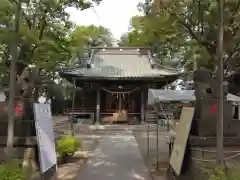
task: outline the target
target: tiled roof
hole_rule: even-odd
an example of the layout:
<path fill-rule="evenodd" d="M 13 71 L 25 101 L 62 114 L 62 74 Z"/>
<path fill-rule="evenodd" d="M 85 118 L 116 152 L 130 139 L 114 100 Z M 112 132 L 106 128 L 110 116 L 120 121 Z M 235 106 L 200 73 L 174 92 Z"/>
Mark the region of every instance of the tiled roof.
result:
<path fill-rule="evenodd" d="M 165 90 L 153 89 L 149 89 L 148 96 L 148 103 L 151 104 L 156 100 L 157 101 L 195 101 L 195 91 L 193 90 Z"/>
<path fill-rule="evenodd" d="M 76 76 L 93 77 L 119 78 L 127 78 L 158 77 L 176 75 L 180 74 L 179 72 L 169 69 L 162 67 L 157 66 L 154 61 L 149 54 L 149 49 L 126 48 L 120 49 L 122 48 L 108 48 L 106 49 L 96 49 L 89 63 L 90 68 L 78 68 L 70 70 L 64 71 L 64 73 L 71 74 Z"/>
<path fill-rule="evenodd" d="M 165 90 L 153 89 L 149 89 L 148 96 L 148 104 L 153 104 L 156 100 L 157 102 L 166 101 L 194 101 L 196 100 L 195 95 L 195 90 Z M 229 101 L 236 102 L 240 102 L 240 97 L 234 95 L 229 93 L 227 96 L 227 100 Z"/>

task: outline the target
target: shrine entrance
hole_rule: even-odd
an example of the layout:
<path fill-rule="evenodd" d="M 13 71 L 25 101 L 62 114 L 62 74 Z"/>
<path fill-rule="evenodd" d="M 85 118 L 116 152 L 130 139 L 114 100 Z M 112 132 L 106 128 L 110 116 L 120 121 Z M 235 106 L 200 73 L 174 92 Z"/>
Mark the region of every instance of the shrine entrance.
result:
<path fill-rule="evenodd" d="M 103 122 L 126 122 L 126 123 L 134 119 L 140 119 L 141 109 L 141 98 L 136 98 L 141 96 L 141 87 L 133 88 L 135 89 L 127 90 L 125 89 L 120 87 L 119 89 L 109 89 L 102 87 L 101 88 L 101 100 L 102 98 L 100 112 L 101 118 Z"/>
<path fill-rule="evenodd" d="M 135 112 L 135 102 L 132 97 L 131 94 L 126 94 L 122 93 L 116 94 L 111 94 L 107 93 L 106 95 L 107 97 L 105 102 L 106 112 L 107 110 L 114 111 L 121 111 L 125 110 L 129 112 Z"/>

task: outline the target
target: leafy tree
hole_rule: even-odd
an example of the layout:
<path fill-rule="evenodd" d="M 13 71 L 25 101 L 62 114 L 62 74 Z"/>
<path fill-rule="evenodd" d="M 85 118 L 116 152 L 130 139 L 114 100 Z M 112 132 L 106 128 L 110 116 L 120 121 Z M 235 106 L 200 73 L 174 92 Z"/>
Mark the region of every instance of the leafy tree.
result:
<path fill-rule="evenodd" d="M 76 64 L 76 59 L 79 63 L 79 58 L 86 54 L 83 49 L 89 46 L 95 46 L 103 44 L 111 45 L 111 34 L 109 30 L 103 27 L 87 26 L 83 26 L 75 27 L 69 20 L 69 14 L 64 10 L 68 7 L 74 7 L 83 10 L 92 6 L 92 2 L 98 4 L 100 0 L 89 1 L 75 0 L 62 0 L 58 1 L 54 0 L 26 0 L 22 5 L 22 9 L 20 23 L 20 34 L 18 47 L 19 49 L 19 55 L 17 63 L 17 71 L 18 79 L 20 79 L 20 74 L 22 79 L 30 77 L 34 81 L 34 86 L 36 87 L 35 98 L 37 97 L 39 93 L 46 92 L 52 96 L 62 99 L 60 95 L 64 92 L 56 91 L 56 87 L 61 85 L 56 85 L 54 81 L 59 78 L 55 70 L 61 67 L 68 65 Z M 1 86 L 8 86 L 9 82 L 10 53 L 13 40 L 12 37 L 12 29 L 14 18 L 14 9 L 16 6 L 16 0 L 4 0 L 0 2 L 0 66 L 1 70 L 0 75 L 0 82 Z M 88 37 L 90 36 L 93 41 L 89 41 Z M 26 69 L 31 72 L 31 74 L 27 73 Z M 63 87 L 59 89 L 63 91 Z"/>
<path fill-rule="evenodd" d="M 69 14 L 64 10 L 68 7 L 74 7 L 81 10 L 87 9 L 92 6 L 92 3 L 98 3 L 101 1 L 99 0 L 88 1 L 76 0 L 27 0 L 23 2 L 22 6 L 19 45 L 18 43 L 19 50 L 19 54 L 17 66 L 17 75 L 19 75 L 30 65 L 36 65 L 37 67 L 45 70 L 45 72 L 50 72 L 54 69 L 65 64 L 71 57 L 71 52 L 69 39 L 67 37 L 71 30 L 72 24 L 69 20 Z M 0 59 L 1 67 L 6 69 L 0 73 L 2 79 L 7 85 L 6 78 L 6 74 L 10 74 L 5 70 L 9 69 L 10 61 L 10 53 L 12 42 L 12 29 L 14 17 L 14 9 L 16 5 L 16 0 L 2 0 L 0 3 Z"/>
<path fill-rule="evenodd" d="M 176 53 L 177 48 L 176 47 L 176 43 L 174 44 L 168 39 L 172 38 L 166 34 L 161 33 L 162 30 L 158 27 L 157 23 L 160 23 L 160 18 L 159 20 L 157 16 L 153 21 L 153 17 L 151 17 L 151 19 L 147 16 L 137 16 L 133 17 L 130 23 L 131 30 L 128 34 L 124 34 L 121 38 L 119 45 L 130 46 L 150 46 L 158 59 L 159 59 L 160 63 L 174 67 L 178 66 L 178 62 L 175 55 Z M 180 56 L 180 52 L 178 56 L 179 58 Z"/>
<path fill-rule="evenodd" d="M 168 59 L 166 60 L 176 59 L 181 62 L 185 69 L 191 70 L 195 67 L 203 66 L 210 69 L 214 69 L 216 61 L 217 35 L 218 33 L 218 8 L 216 0 L 157 0 L 150 2 L 147 0 L 145 2 L 139 5 L 140 9 L 145 12 L 145 15 L 140 17 L 134 17 L 131 23 L 133 30 L 128 34 L 129 44 L 135 44 L 137 41 L 140 45 L 144 44 L 151 45 L 156 51 L 161 59 Z M 240 27 L 240 0 L 230 0 L 225 1 L 224 18 L 224 43 L 225 67 L 229 70 L 233 70 L 239 67 L 240 49 L 240 35 L 239 31 Z M 134 22 L 138 18 L 138 23 Z"/>
<path fill-rule="evenodd" d="M 131 45 L 130 41 L 129 43 L 129 38 L 128 37 L 129 33 L 124 33 L 120 38 L 119 42 L 118 40 L 118 45 L 121 46 Z"/>
<path fill-rule="evenodd" d="M 71 46 L 72 42 L 68 35 L 72 32 L 73 25 L 69 20 L 69 14 L 65 11 L 67 7 L 74 7 L 78 9 L 83 10 L 91 7 L 93 3 L 98 3 L 102 0 L 30 0 L 23 0 L 20 21 L 20 34 L 17 46 L 18 46 L 17 75 L 18 82 L 16 88 L 16 96 L 20 97 L 21 104 L 24 105 L 24 120 L 33 119 L 32 102 L 38 96 L 42 89 L 46 89 L 47 93 L 50 97 L 55 97 L 59 100 L 63 99 L 62 92 L 59 92 L 60 86 L 55 85 L 54 81 L 57 76 L 56 69 L 65 65 L 71 58 L 73 54 Z M 0 82 L 3 86 L 7 86 L 8 84 L 11 59 L 10 53 L 13 45 L 13 34 L 14 10 L 18 1 L 19 0 L 1 0 L 0 3 L 0 70 Z M 29 128 L 24 129 L 24 135 L 31 135 L 34 130 L 29 127 Z M 24 158 L 27 162 L 32 155 L 31 153 L 24 153 Z M 6 110 L 2 114 L 6 115 Z M 6 106 L 7 102 L 3 105 Z"/>
<path fill-rule="evenodd" d="M 107 45 L 111 45 L 112 41 L 112 35 L 109 29 L 104 28 L 106 27 L 100 26 L 99 27 L 92 25 L 88 26 L 77 26 L 73 32 L 71 33 L 70 38 L 73 45 L 73 46 L 84 47 L 89 46 L 87 45 L 94 46 Z"/>
<path fill-rule="evenodd" d="M 102 46 L 106 45 L 108 46 L 112 46 L 112 35 L 109 29 L 104 28 L 106 27 L 100 26 L 99 27 L 92 25 L 88 26 L 77 26 L 71 34 L 70 33 L 69 40 L 71 45 L 71 49 L 72 57 L 70 63 L 69 61 L 69 65 L 75 65 L 82 61 L 81 60 L 81 59 L 89 55 L 87 49 L 90 47 Z"/>

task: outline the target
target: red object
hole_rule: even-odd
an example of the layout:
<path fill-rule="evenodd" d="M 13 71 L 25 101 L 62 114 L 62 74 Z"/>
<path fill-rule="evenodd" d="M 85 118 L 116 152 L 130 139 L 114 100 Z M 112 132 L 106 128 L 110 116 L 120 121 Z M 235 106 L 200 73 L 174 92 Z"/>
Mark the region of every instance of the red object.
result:
<path fill-rule="evenodd" d="M 218 109 L 216 104 L 215 104 L 211 106 L 210 111 L 212 113 L 216 113 Z"/>
<path fill-rule="evenodd" d="M 18 115 L 22 115 L 23 113 L 22 109 L 17 105 L 15 105 L 15 111 Z"/>

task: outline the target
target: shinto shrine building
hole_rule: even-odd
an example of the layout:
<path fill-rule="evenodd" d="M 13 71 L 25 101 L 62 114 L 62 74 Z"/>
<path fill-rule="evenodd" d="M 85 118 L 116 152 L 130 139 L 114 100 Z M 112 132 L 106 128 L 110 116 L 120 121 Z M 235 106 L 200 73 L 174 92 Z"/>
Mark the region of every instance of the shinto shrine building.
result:
<path fill-rule="evenodd" d="M 94 114 L 95 122 L 114 121 L 125 122 L 129 122 L 134 119 L 142 123 L 145 119 L 147 107 L 148 92 L 149 88 L 160 88 L 176 80 L 180 74 L 178 71 L 161 66 L 154 58 L 149 48 L 127 47 L 100 47 L 98 48 L 92 48 L 90 57 L 84 61 L 81 66 L 73 68 L 63 68 L 60 73 L 61 77 L 66 79 L 82 89 L 81 98 L 75 100 L 75 108 L 82 112 L 90 112 Z M 77 102 L 81 100 L 81 104 Z"/>

